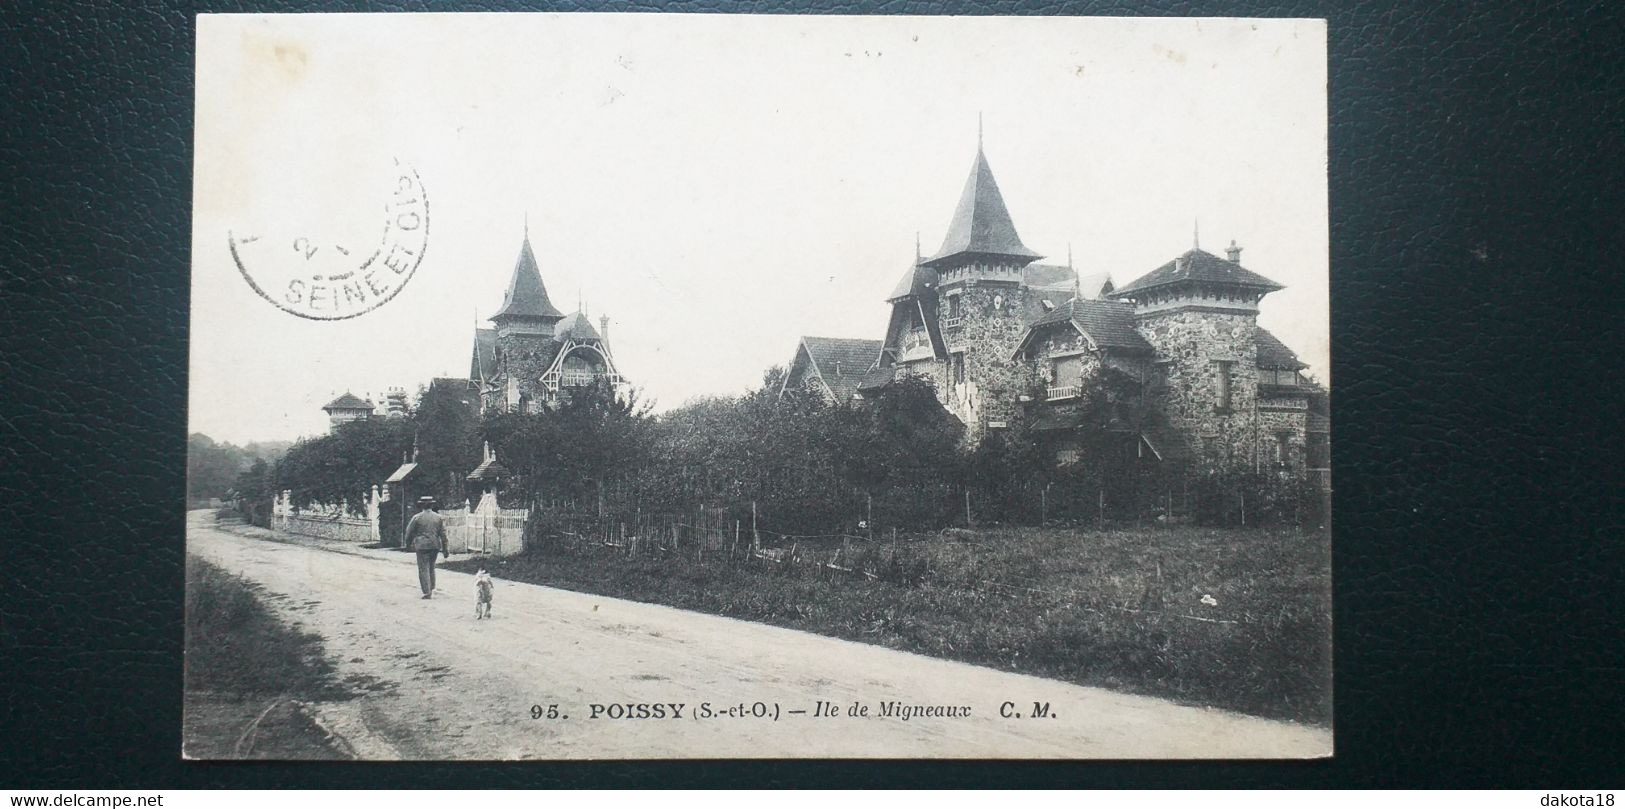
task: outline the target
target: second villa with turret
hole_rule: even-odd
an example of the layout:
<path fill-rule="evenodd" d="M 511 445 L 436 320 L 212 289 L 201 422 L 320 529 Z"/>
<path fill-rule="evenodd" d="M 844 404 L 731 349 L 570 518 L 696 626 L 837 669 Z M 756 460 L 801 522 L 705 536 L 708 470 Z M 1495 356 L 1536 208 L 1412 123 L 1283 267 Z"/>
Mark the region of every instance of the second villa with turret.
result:
<path fill-rule="evenodd" d="M 917 255 L 887 300 L 892 309 L 883 340 L 802 337 L 791 361 L 784 386 L 805 386 L 839 403 L 859 403 L 906 376 L 930 381 L 942 406 L 963 424 L 972 444 L 1001 429 L 1030 429 L 1063 462 L 1078 459 L 1084 431 L 1096 430 L 1119 436 L 1118 450 L 1148 462 L 1190 469 L 1273 469 L 1324 480 L 1330 456 L 1325 391 L 1303 377 L 1304 362 L 1257 321 L 1260 300 L 1283 286 L 1244 267 L 1234 241 L 1222 258 L 1196 246 L 1119 288 L 1105 275 L 1081 275 L 1070 266 L 1039 263 L 1040 255 L 1022 243 L 980 144 L 942 248 L 929 257 Z"/>

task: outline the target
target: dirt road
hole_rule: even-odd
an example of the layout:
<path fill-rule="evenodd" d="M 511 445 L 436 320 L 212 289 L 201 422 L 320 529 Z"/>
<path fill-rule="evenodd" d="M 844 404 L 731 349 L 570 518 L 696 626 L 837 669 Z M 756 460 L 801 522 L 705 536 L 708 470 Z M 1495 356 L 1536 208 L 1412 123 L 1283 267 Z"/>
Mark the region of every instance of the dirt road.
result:
<path fill-rule="evenodd" d="M 731 619 L 544 587 L 498 581 L 493 620 L 474 620 L 472 576 L 440 571 L 441 596 L 421 601 L 410 554 L 353 555 L 227 533 L 196 519 L 188 527 L 188 550 L 263 586 L 268 600 L 285 618 L 321 636 L 343 679 L 366 694 L 354 700 L 314 705 L 319 720 L 366 759 L 579 759 L 804 757 L 1131 758 L 1162 757 L 1198 758 L 1315 757 L 1331 754 L 1330 731 L 1071 685 Z M 966 706 L 970 717 L 882 717 L 885 702 L 914 706 Z M 681 718 L 610 718 L 611 714 L 653 714 L 655 705 L 681 704 Z M 840 708 L 841 716 L 815 717 L 819 701 Z M 847 715 L 854 704 L 868 709 L 868 716 Z M 1048 705 L 1048 716 L 1035 716 L 1035 703 Z"/>

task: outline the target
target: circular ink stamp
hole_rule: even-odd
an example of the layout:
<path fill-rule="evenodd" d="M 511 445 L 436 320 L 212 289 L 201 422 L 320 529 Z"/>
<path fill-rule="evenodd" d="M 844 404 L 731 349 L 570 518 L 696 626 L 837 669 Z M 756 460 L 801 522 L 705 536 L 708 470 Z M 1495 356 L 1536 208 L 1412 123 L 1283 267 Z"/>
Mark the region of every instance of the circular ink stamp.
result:
<path fill-rule="evenodd" d="M 361 316 L 386 304 L 405 287 L 423 261 L 428 242 L 429 212 L 427 197 L 416 170 L 396 158 L 387 171 L 376 172 L 358 188 L 307 190 L 300 198 L 284 201 L 281 214 L 248 229 L 227 231 L 230 254 L 241 275 L 259 296 L 291 315 L 317 320 L 341 320 Z"/>

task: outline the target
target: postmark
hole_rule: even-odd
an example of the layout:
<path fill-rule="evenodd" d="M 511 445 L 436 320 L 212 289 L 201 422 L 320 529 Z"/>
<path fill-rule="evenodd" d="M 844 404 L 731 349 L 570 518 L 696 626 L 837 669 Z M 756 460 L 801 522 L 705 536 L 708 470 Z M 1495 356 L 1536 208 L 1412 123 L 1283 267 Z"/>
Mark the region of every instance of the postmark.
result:
<path fill-rule="evenodd" d="M 342 320 L 361 316 L 388 303 L 410 282 L 424 259 L 428 244 L 429 220 L 428 198 L 416 169 L 395 157 L 388 172 L 358 191 L 349 221 L 319 218 L 296 227 L 274 222 L 227 232 L 228 245 L 232 260 L 245 281 L 259 296 L 288 314 L 315 320 Z"/>

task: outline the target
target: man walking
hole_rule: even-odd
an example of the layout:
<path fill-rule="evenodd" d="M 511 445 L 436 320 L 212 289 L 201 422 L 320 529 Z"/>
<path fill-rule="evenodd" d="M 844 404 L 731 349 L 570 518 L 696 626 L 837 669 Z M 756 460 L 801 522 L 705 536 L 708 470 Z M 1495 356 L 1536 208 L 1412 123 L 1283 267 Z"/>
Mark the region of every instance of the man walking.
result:
<path fill-rule="evenodd" d="M 426 495 L 418 499 L 419 512 L 412 517 L 405 531 L 404 543 L 416 551 L 419 583 L 423 593 L 422 599 L 430 599 L 435 588 L 435 558 L 438 553 L 450 558 L 443 517 L 434 510 L 435 498 Z"/>

